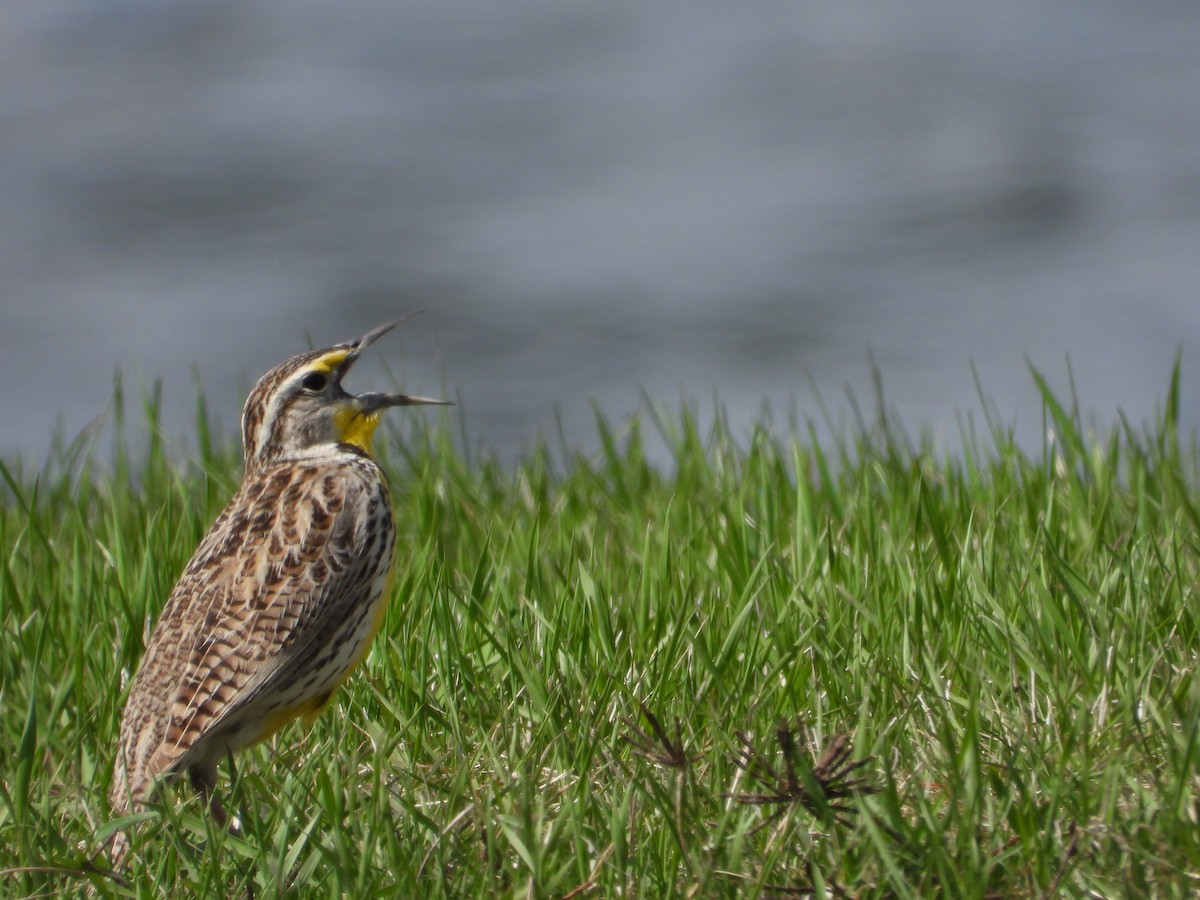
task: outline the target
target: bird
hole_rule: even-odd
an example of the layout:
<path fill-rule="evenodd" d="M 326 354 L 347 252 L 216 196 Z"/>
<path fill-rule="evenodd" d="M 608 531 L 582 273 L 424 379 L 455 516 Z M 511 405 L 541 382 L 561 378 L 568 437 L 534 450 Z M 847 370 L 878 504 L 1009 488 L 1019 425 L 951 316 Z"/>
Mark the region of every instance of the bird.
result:
<path fill-rule="evenodd" d="M 215 793 L 218 763 L 237 751 L 267 739 L 292 720 L 314 721 L 365 654 L 383 621 L 395 569 L 395 527 L 386 476 L 372 457 L 372 437 L 387 407 L 449 404 L 444 400 L 393 393 L 348 394 L 341 383 L 364 349 L 398 325 L 400 320 L 382 325 L 353 340 L 296 355 L 262 375 L 249 393 L 241 417 L 244 469 L 241 485 L 200 543 L 169 596 L 140 660 L 123 711 L 109 797 L 113 818 L 145 809 L 161 781 L 185 777 L 221 826 L 228 819 Z M 127 831 L 116 830 L 108 855 L 116 871 L 130 847 Z"/>

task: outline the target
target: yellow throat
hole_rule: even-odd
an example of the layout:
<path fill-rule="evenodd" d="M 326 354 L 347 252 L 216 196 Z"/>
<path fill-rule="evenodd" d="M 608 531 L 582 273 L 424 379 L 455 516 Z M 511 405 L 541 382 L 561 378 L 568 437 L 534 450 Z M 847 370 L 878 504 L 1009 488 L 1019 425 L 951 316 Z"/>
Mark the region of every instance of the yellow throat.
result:
<path fill-rule="evenodd" d="M 381 409 L 364 413 L 352 408 L 347 407 L 338 411 L 335 418 L 335 423 L 340 441 L 357 447 L 369 455 L 371 451 L 371 444 L 375 431 L 381 421 Z"/>

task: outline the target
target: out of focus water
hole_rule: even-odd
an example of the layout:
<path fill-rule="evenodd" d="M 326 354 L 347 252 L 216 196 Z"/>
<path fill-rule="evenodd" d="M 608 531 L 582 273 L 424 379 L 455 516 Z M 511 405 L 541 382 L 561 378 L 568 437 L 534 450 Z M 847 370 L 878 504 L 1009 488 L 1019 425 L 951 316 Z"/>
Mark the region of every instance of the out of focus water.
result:
<path fill-rule="evenodd" d="M 836 411 L 850 389 L 869 395 L 871 353 L 904 423 L 956 442 L 957 416 L 978 406 L 971 361 L 1002 418 L 1037 446 L 1042 421 L 1026 358 L 1065 387 L 1068 355 L 1083 404 L 1103 426 L 1121 411 L 1138 423 L 1161 406 L 1174 353 L 1182 348 L 1186 424 L 1200 422 L 1200 52 L 1200 5 L 1188 2 L 781 2 L 488 0 L 298 4 L 281 0 L 165 4 L 152 0 L 41 1 L 6 6 L 0 18 L 0 352 L 5 363 L 0 454 L 40 458 L 57 419 L 71 435 L 107 408 L 114 368 L 163 380 L 170 428 L 187 434 L 197 371 L 213 408 L 232 430 L 245 389 L 262 370 L 313 341 L 334 342 L 415 307 L 429 312 L 380 346 L 353 385 L 382 385 L 394 374 L 409 389 L 458 397 L 473 440 L 509 457 L 558 426 L 583 447 L 592 439 L 590 399 L 617 419 L 638 410 L 642 393 L 671 404 L 687 394 L 706 409 L 715 390 L 738 429 L 757 417 L 762 401 L 814 411 L 816 389 Z"/>

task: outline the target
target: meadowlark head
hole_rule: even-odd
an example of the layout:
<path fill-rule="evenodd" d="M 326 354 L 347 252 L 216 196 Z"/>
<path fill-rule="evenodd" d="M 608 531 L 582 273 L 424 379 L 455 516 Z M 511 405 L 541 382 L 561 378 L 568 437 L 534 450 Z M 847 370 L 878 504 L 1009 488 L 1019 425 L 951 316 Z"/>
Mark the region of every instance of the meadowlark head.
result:
<path fill-rule="evenodd" d="M 248 396 L 242 415 L 243 448 L 246 470 L 256 469 L 319 445 L 350 444 L 370 454 L 372 438 L 384 409 L 395 406 L 428 405 L 448 405 L 447 401 L 409 395 L 371 392 L 357 395 L 346 393 L 341 381 L 366 347 L 395 327 L 399 320 L 380 326 L 355 339 L 328 348 L 301 353 L 272 369 L 260 378 Z"/>

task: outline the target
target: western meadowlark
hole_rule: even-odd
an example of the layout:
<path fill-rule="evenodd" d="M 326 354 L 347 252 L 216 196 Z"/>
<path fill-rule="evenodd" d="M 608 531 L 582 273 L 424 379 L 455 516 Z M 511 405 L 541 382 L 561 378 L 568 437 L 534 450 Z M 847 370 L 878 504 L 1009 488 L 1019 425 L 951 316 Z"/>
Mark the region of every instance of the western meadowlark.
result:
<path fill-rule="evenodd" d="M 299 354 L 265 374 L 252 389 L 242 413 L 244 476 L 240 488 L 201 542 L 168 599 L 136 673 L 124 710 L 110 796 L 114 816 L 142 808 L 159 781 L 186 773 L 219 822 L 226 818 L 213 793 L 218 762 L 233 752 L 267 738 L 293 718 L 314 719 L 365 653 L 383 618 L 393 573 L 395 532 L 386 478 L 370 454 L 371 439 L 385 407 L 445 403 L 428 398 L 383 393 L 347 394 L 341 382 L 364 348 L 397 325 L 393 321 L 347 343 Z M 128 838 L 120 831 L 110 852 L 116 866 L 128 850 Z"/>

